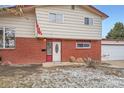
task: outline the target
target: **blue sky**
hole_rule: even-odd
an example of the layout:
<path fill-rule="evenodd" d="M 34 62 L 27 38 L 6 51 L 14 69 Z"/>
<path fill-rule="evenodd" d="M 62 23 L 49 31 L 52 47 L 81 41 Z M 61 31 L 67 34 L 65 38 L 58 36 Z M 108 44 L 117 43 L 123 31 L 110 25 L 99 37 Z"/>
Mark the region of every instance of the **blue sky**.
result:
<path fill-rule="evenodd" d="M 114 25 L 116 22 L 120 22 L 124 23 L 124 5 L 95 5 L 95 7 L 108 15 L 109 17 L 103 21 L 102 26 L 103 27 L 102 30 L 102 37 L 105 37 L 110 30 Z"/>
<path fill-rule="evenodd" d="M 8 7 L 12 7 L 16 5 L 0 5 L 0 8 Z"/>

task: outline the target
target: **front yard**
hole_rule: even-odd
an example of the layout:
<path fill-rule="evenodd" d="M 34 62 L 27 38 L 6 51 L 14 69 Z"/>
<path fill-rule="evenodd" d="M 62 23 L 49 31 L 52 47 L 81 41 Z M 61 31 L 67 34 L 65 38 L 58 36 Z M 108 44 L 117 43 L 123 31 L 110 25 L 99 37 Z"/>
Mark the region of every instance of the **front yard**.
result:
<path fill-rule="evenodd" d="M 121 72 L 121 75 L 119 75 L 107 73 L 113 69 L 101 67 L 97 68 L 98 69 L 87 68 L 84 66 L 59 67 L 45 68 L 44 68 L 40 66 L 22 67 L 14 67 L 4 66 L 0 66 L 0 87 L 26 87 L 41 88 L 45 87 L 46 88 L 86 88 L 93 88 L 91 87 L 97 88 L 101 88 L 105 87 L 107 88 L 112 87 L 110 88 L 117 87 L 115 88 L 120 87 L 124 88 L 124 74 L 123 76 L 124 70 L 122 69 L 121 69 L 113 70 L 118 71 Z"/>

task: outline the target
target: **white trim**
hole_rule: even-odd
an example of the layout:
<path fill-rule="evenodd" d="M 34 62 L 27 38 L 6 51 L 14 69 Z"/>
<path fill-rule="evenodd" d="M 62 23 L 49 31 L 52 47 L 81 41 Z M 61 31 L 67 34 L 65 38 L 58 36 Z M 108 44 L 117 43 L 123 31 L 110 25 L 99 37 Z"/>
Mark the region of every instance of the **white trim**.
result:
<path fill-rule="evenodd" d="M 106 40 L 102 40 L 101 43 L 103 45 L 124 45 L 124 41 L 118 41 L 114 40 L 110 41 Z"/>
<path fill-rule="evenodd" d="M 87 42 L 83 41 L 82 42 L 78 41 L 80 42 L 77 41 L 76 43 L 76 48 L 79 49 L 87 49 L 91 48 L 91 42 Z M 80 44 L 89 44 L 89 47 L 78 47 L 77 45 Z"/>

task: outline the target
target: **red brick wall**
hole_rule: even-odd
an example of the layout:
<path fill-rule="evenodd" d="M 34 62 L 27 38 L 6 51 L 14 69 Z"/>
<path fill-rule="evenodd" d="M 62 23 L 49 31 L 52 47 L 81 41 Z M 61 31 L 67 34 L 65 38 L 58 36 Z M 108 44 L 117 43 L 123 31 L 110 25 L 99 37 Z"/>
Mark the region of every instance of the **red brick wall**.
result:
<path fill-rule="evenodd" d="M 46 40 L 42 39 L 30 38 L 16 38 L 16 48 L 14 49 L 0 49 L 0 57 L 2 57 L 3 62 L 9 61 L 13 63 L 14 64 L 34 64 L 41 63 L 46 61 L 46 52 L 41 51 L 41 50 L 46 48 Z M 101 41 L 95 40 L 91 41 L 91 49 L 76 49 L 76 40 L 58 40 L 62 42 L 62 61 L 69 61 L 69 57 L 72 56 L 85 58 L 86 57 L 90 57 L 94 59 L 101 60 Z M 59 41 L 55 39 L 54 39 L 54 41 Z"/>
<path fill-rule="evenodd" d="M 0 56 L 2 56 L 2 61 L 4 62 L 9 61 L 13 63 L 14 64 L 22 64 L 41 63 L 41 56 L 43 55 L 41 51 L 41 47 L 42 43 L 41 45 L 42 40 L 33 38 L 16 38 L 16 48 L 14 49 L 0 49 Z"/>
<path fill-rule="evenodd" d="M 68 61 L 70 56 L 75 56 L 76 58 L 81 57 L 82 58 L 91 57 L 93 59 L 97 60 L 101 60 L 101 41 L 99 40 L 95 40 L 91 41 L 91 48 L 89 49 L 76 49 L 76 40 L 62 40 L 62 61 Z"/>

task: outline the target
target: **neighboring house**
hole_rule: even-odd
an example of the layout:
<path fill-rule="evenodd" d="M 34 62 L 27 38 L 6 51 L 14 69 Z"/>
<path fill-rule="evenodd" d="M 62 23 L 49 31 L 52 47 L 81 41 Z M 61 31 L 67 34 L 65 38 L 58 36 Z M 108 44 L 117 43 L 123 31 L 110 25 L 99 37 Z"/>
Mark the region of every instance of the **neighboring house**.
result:
<path fill-rule="evenodd" d="M 23 16 L 15 16 L 8 13 L 1 13 L 0 20 L 0 58 L 1 56 L 3 62 L 9 61 L 10 62 L 14 64 L 28 64 L 28 63 L 32 64 L 44 62 L 62 62 L 69 61 L 70 56 L 80 57 L 83 58 L 90 57 L 97 60 L 101 60 L 101 44 L 102 20 L 103 20 L 108 17 L 107 15 L 98 10 L 92 6 L 76 5 L 77 6 L 71 5 L 59 5 L 57 6 L 27 6 L 23 8 L 24 14 Z"/>
<path fill-rule="evenodd" d="M 111 40 L 103 39 L 101 43 L 102 43 L 102 51 L 101 56 L 102 54 L 102 59 L 103 61 L 112 60 L 124 60 L 124 41 L 115 40 Z"/>

